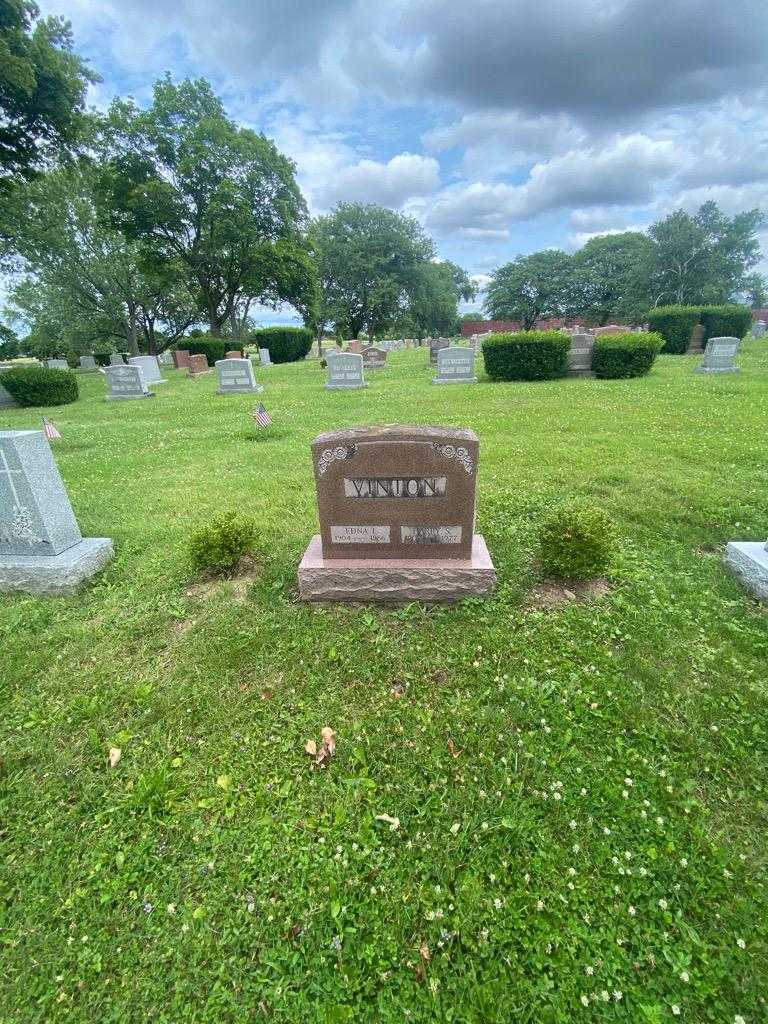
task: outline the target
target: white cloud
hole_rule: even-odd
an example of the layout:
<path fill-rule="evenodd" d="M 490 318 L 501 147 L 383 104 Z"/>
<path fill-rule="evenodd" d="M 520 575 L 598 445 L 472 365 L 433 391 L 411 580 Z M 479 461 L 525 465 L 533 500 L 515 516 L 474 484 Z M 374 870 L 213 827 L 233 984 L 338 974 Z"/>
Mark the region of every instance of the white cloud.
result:
<path fill-rule="evenodd" d="M 411 198 L 433 194 L 440 186 L 440 169 L 436 159 L 409 153 L 403 153 L 395 156 L 386 163 L 365 158 L 352 165 L 341 168 L 333 178 L 329 179 L 319 194 L 320 202 L 327 207 L 338 201 L 372 202 L 399 209 Z"/>

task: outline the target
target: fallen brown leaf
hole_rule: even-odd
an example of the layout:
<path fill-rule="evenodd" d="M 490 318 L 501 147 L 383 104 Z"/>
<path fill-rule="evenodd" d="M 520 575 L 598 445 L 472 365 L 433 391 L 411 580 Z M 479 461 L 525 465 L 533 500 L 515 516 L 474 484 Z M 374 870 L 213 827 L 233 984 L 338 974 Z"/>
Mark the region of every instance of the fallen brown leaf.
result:
<path fill-rule="evenodd" d="M 450 737 L 447 742 L 448 749 L 451 754 L 454 758 L 458 758 L 461 754 L 462 750 L 456 748 L 455 744 Z"/>
<path fill-rule="evenodd" d="M 310 739 L 306 743 L 304 748 L 306 753 L 314 758 L 317 754 L 317 745 L 315 741 Z"/>
<path fill-rule="evenodd" d="M 428 947 L 426 941 L 422 941 L 419 946 L 419 951 L 422 961 L 428 963 L 431 959 L 431 955 Z"/>

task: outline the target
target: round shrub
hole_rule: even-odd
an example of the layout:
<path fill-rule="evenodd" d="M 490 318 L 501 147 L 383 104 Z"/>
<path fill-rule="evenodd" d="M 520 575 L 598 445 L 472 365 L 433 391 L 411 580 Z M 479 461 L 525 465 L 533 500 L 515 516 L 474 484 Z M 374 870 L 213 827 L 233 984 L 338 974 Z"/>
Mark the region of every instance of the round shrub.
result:
<path fill-rule="evenodd" d="M 234 569 L 241 558 L 250 551 L 256 536 L 256 525 L 253 520 L 232 512 L 219 514 L 206 526 L 193 533 L 189 540 L 189 554 L 193 565 L 197 570 L 221 575 Z"/>
<path fill-rule="evenodd" d="M 282 327 L 277 326 L 260 329 L 252 333 L 252 339 L 259 347 L 268 349 L 272 363 L 282 363 L 303 360 L 310 351 L 314 340 L 313 332 L 307 328 L 299 327 Z"/>
<path fill-rule="evenodd" d="M 80 395 L 76 375 L 68 370 L 51 369 L 36 366 L 25 368 L 13 368 L 0 373 L 0 382 L 19 406 L 57 406 L 71 403 L 77 400 Z"/>
<path fill-rule="evenodd" d="M 539 537 L 541 566 L 546 576 L 559 579 L 588 580 L 604 575 L 610 567 L 616 549 L 616 535 L 612 520 L 605 512 L 595 507 L 568 506 L 554 510 L 543 524 Z"/>
<path fill-rule="evenodd" d="M 568 370 L 569 336 L 558 331 L 530 331 L 514 333 L 510 332 L 492 334 L 483 341 L 482 348 L 486 372 L 493 381 L 530 381 L 554 379 L 565 376 Z"/>
<path fill-rule="evenodd" d="M 201 354 L 206 356 L 209 366 L 213 367 L 216 361 L 224 359 L 229 344 L 226 340 L 208 335 L 201 335 L 203 336 L 185 339 L 178 347 L 188 350 L 191 355 Z"/>
<path fill-rule="evenodd" d="M 647 321 L 651 331 L 660 335 L 664 344 L 663 351 L 668 354 L 685 354 L 688 349 L 693 331 L 700 321 L 701 306 L 665 306 L 651 310 L 647 315 Z"/>
<path fill-rule="evenodd" d="M 626 333 L 602 336 L 595 339 L 592 360 L 592 370 L 597 378 L 608 379 L 630 378 L 646 375 L 650 370 L 657 356 L 664 346 L 663 338 L 657 333 Z"/>
<path fill-rule="evenodd" d="M 748 306 L 730 304 L 717 306 L 703 306 L 700 312 L 700 321 L 704 328 L 704 341 L 712 337 L 730 337 L 743 338 L 751 328 L 752 322 L 752 313 Z"/>

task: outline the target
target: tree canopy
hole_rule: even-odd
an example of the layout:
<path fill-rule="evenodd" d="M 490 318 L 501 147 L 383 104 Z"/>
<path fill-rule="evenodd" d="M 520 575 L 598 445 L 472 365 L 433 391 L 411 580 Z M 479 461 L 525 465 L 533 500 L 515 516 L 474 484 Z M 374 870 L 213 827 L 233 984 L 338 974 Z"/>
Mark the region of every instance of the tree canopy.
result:
<path fill-rule="evenodd" d="M 416 220 L 375 204 L 341 203 L 331 214 L 318 218 L 314 225 L 313 235 L 316 248 L 320 294 L 320 325 L 333 324 L 336 330 L 354 337 L 365 330 L 372 339 L 407 314 L 417 290 L 435 283 L 436 276 L 426 269 L 434 255 L 433 244 Z"/>
<path fill-rule="evenodd" d="M 114 101 L 104 126 L 104 142 L 111 156 L 103 174 L 102 186 L 112 209 L 115 226 L 143 245 L 146 256 L 158 269 L 177 262 L 186 268 L 188 288 L 214 335 L 221 334 L 243 297 L 273 302 L 282 300 L 312 306 L 312 264 L 306 257 L 306 207 L 294 176 L 295 166 L 263 135 L 235 126 L 206 81 L 185 81 L 176 86 L 167 76 L 155 85 L 153 104 L 142 111 L 131 101 Z"/>
<path fill-rule="evenodd" d="M 521 321 L 526 329 L 530 329 L 537 319 L 564 315 L 568 304 L 571 267 L 571 257 L 559 250 L 550 249 L 519 257 L 499 268 L 492 277 L 486 293 L 485 307 L 492 319 L 508 319 Z"/>
<path fill-rule="evenodd" d="M 99 79 L 72 50 L 73 41 L 70 26 L 65 20 L 55 17 L 40 19 L 38 6 L 30 0 L 0 0 L 0 192 L 15 180 L 28 178 L 49 164 L 53 158 L 69 151 L 77 141 L 83 126 L 85 97 L 88 84 Z"/>

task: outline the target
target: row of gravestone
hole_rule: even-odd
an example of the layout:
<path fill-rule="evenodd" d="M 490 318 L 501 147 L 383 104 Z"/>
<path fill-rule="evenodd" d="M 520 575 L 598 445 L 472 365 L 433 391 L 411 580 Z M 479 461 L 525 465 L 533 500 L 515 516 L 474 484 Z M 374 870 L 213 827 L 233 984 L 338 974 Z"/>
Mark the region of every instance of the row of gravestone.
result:
<path fill-rule="evenodd" d="M 375 349 L 369 349 L 362 353 L 346 352 L 330 352 L 327 357 L 328 376 L 326 390 L 347 390 L 365 388 L 364 370 L 376 369 L 386 365 L 386 353 Z M 475 353 L 473 348 L 445 347 L 434 351 L 437 376 L 432 379 L 434 384 L 459 383 L 477 383 L 474 367 Z M 430 350 L 430 364 L 432 364 L 432 350 Z"/>
<path fill-rule="evenodd" d="M 107 400 L 128 400 L 154 397 L 148 386 L 167 383 L 161 373 L 157 358 L 153 356 L 131 357 L 128 365 L 116 365 L 105 368 L 104 372 L 108 386 Z M 256 382 L 253 365 L 250 359 L 242 358 L 238 352 L 236 357 L 231 355 L 214 363 L 218 376 L 218 394 L 243 393 L 261 393 L 264 387 Z M 211 372 L 205 355 L 191 355 L 187 354 L 189 358 L 186 366 L 189 377 L 196 377 Z"/>

